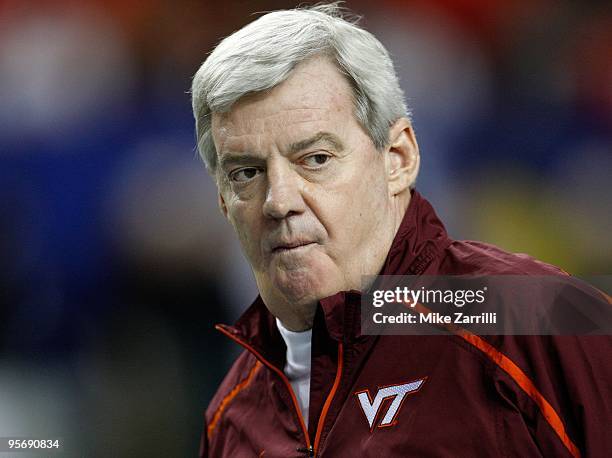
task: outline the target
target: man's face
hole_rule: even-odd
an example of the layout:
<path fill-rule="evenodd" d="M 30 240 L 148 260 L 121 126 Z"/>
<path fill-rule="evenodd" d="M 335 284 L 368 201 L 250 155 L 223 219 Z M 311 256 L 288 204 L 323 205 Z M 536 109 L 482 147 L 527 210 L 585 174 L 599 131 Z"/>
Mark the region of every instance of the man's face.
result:
<path fill-rule="evenodd" d="M 290 307 L 295 315 L 307 314 L 308 306 L 322 298 L 343 290 L 361 289 L 361 274 L 378 274 L 396 228 L 391 221 L 391 199 L 387 184 L 385 160 L 354 117 L 351 88 L 334 64 L 321 56 L 298 65 L 287 80 L 270 91 L 242 98 L 227 114 L 214 114 L 212 120 L 213 136 L 218 153 L 217 181 L 222 209 L 234 227 L 253 270 L 262 298 L 273 314 L 283 319 L 283 307 Z"/>

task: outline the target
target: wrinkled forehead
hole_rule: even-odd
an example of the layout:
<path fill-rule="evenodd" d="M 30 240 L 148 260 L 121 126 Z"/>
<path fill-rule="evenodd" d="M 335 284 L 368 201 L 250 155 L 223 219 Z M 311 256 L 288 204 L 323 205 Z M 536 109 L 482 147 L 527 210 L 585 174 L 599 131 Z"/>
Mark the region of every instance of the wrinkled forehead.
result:
<path fill-rule="evenodd" d="M 268 133 L 280 133 L 289 129 L 294 130 L 308 130 L 317 126 L 332 124 L 338 120 L 332 115 L 339 112 L 325 107 L 319 108 L 293 108 L 249 111 L 237 109 L 225 114 L 213 115 L 213 131 L 215 135 L 215 140 L 225 141 L 230 137 L 243 137 L 251 135 L 260 135 Z"/>
<path fill-rule="evenodd" d="M 353 118 L 353 104 L 352 91 L 348 82 L 335 65 L 326 58 L 314 58 L 297 66 L 286 80 L 270 90 L 245 96 L 235 103 L 227 113 L 212 113 L 212 130 L 217 151 L 221 151 L 228 138 L 247 137 L 251 135 L 280 134 L 288 130 L 297 131 L 308 131 L 314 129 L 331 129 Z"/>

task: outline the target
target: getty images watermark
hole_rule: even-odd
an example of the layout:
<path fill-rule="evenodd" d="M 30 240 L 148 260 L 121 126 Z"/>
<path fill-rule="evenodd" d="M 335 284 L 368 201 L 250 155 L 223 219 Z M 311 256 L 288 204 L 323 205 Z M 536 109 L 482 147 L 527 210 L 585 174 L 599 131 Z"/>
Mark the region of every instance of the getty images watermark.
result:
<path fill-rule="evenodd" d="M 612 308 L 610 295 L 612 276 L 596 276 L 585 278 L 556 275 L 540 276 L 505 275 L 501 276 L 392 276 L 364 277 L 364 288 L 367 292 L 362 295 L 361 312 L 362 334 L 411 335 L 443 334 L 460 330 L 482 335 L 612 335 Z"/>

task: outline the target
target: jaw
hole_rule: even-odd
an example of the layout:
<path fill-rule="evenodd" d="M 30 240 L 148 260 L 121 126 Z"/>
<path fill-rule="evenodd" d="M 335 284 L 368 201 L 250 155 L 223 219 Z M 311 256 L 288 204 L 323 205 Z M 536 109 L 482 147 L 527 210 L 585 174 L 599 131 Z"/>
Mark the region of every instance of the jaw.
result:
<path fill-rule="evenodd" d="M 276 317 L 289 329 L 295 331 L 302 331 L 312 327 L 318 299 L 312 273 L 305 269 L 300 270 L 281 271 L 270 277 L 256 279 L 262 299 L 269 311 Z"/>
<path fill-rule="evenodd" d="M 331 260 L 315 246 L 310 245 L 286 252 L 273 254 L 269 267 L 269 277 L 271 285 L 289 302 L 297 304 L 309 302 L 315 302 L 325 296 L 330 288 L 329 282 L 334 278 L 333 273 L 336 269 Z"/>
<path fill-rule="evenodd" d="M 262 298 L 270 312 L 281 320 L 290 330 L 303 330 L 311 328 L 318 300 L 333 294 L 342 289 L 342 283 L 338 268 L 328 256 L 324 253 L 311 250 L 308 256 L 300 256 L 296 254 L 273 256 L 265 270 L 255 272 L 256 281 Z"/>

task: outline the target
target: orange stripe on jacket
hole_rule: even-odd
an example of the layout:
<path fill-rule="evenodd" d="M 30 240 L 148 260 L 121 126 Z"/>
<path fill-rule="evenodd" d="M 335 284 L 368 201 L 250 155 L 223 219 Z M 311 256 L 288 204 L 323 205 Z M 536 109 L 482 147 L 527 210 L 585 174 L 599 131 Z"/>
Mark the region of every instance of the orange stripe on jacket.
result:
<path fill-rule="evenodd" d="M 343 370 L 343 347 L 342 343 L 338 343 L 338 365 L 336 374 L 334 382 L 329 394 L 324 404 L 317 426 L 314 444 L 314 452 L 316 453 L 318 449 L 322 431 L 327 414 L 334 397 L 338 388 L 342 374 Z"/>
<path fill-rule="evenodd" d="M 560 417 L 551 405 L 537 388 L 529 377 L 510 359 L 482 338 L 467 331 L 457 332 L 457 335 L 484 353 L 509 375 L 530 398 L 536 403 L 546 420 L 558 436 L 564 445 L 572 455 L 577 458 L 581 456 L 580 451 L 567 434 L 565 427 Z"/>
<path fill-rule="evenodd" d="M 509 358 L 483 339 L 480 337 L 454 324 L 444 324 L 439 326 L 458 336 L 484 353 L 513 379 L 518 385 L 537 405 L 545 419 L 549 424 L 573 457 L 578 458 L 581 456 L 580 451 L 567 434 L 565 427 L 560 417 L 549 402 L 545 398 L 525 372 Z M 416 303 L 414 307 L 416 311 L 422 314 L 432 313 L 429 309 L 420 303 Z"/>
<path fill-rule="evenodd" d="M 612 297 L 605 292 L 596 288 L 595 288 L 608 302 L 608 303 L 612 305 Z"/>
<path fill-rule="evenodd" d="M 247 387 L 252 380 L 254 376 L 261 367 L 262 365 L 260 361 L 256 361 L 254 365 L 250 370 L 246 377 L 233 388 L 223 399 L 214 414 L 210 423 L 207 428 L 207 434 L 209 441 L 215 428 L 223 413 L 232 400 L 237 396 L 240 391 Z"/>

